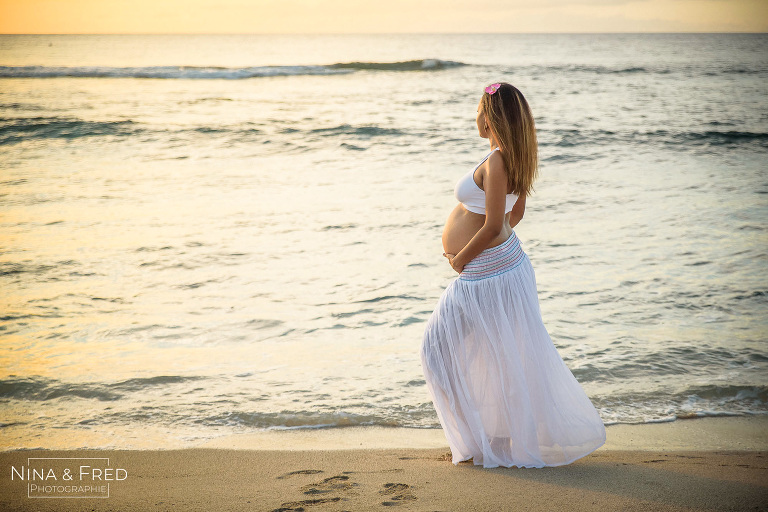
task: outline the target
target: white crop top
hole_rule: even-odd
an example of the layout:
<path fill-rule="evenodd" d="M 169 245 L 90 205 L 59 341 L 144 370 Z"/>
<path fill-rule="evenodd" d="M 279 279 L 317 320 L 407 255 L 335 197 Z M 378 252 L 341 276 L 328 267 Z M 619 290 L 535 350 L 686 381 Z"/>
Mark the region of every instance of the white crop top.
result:
<path fill-rule="evenodd" d="M 476 183 L 474 179 L 474 173 L 490 156 L 495 151 L 500 149 L 497 147 L 492 150 L 477 166 L 461 178 L 455 185 L 454 193 L 457 200 L 461 202 L 466 209 L 471 212 L 485 215 L 485 193 Z M 505 213 L 511 211 L 518 198 L 517 194 L 507 194 L 506 198 Z"/>

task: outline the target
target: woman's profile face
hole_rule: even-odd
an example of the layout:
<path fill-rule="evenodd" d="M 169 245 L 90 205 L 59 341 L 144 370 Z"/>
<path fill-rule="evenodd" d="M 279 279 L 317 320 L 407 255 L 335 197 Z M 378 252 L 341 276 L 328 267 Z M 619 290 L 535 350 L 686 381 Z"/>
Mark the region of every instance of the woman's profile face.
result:
<path fill-rule="evenodd" d="M 479 133 L 482 138 L 488 138 L 487 130 L 485 129 L 486 121 L 484 113 L 482 107 L 482 100 L 478 103 L 477 112 L 477 116 L 476 121 Z"/>

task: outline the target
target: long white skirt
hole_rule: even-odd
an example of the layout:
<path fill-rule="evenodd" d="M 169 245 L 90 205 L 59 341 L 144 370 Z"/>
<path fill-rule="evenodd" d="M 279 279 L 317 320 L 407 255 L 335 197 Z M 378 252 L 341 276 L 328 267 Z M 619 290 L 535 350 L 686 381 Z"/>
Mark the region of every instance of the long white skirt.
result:
<path fill-rule="evenodd" d="M 597 411 L 557 351 L 542 321 L 534 271 L 514 232 L 503 244 L 485 250 L 465 266 L 462 273 L 446 288 L 426 325 L 421 350 L 421 359 L 427 386 L 451 450 L 453 464 L 472 458 L 475 465 L 486 467 L 539 467 L 569 464 L 602 446 L 606 439 L 605 427 Z"/>

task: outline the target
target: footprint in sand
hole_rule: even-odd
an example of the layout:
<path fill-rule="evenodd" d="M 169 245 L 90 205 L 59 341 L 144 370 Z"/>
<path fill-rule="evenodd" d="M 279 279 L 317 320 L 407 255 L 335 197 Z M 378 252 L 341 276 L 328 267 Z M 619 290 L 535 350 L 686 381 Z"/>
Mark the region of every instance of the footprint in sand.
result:
<path fill-rule="evenodd" d="M 336 476 L 329 477 L 319 482 L 305 485 L 300 489 L 305 494 L 320 494 L 338 491 L 348 491 L 359 484 L 349 482 L 350 477 L 345 475 L 338 475 Z"/>
<path fill-rule="evenodd" d="M 283 475 L 276 477 L 278 479 L 283 479 L 288 478 L 295 475 L 314 474 L 321 473 L 324 471 L 320 470 L 306 469 L 308 470 L 299 470 L 287 473 Z"/>
<path fill-rule="evenodd" d="M 340 501 L 341 497 L 331 497 L 327 498 L 323 498 L 290 502 L 283 503 L 280 507 L 271 511 L 272 512 L 301 512 L 306 511 L 304 507 Z"/>
<path fill-rule="evenodd" d="M 381 504 L 385 506 L 394 506 L 399 505 L 404 502 L 417 499 L 413 493 L 409 485 L 402 483 L 386 483 L 383 490 L 379 491 L 379 494 L 386 495 L 389 497 L 389 501 L 383 501 Z"/>
<path fill-rule="evenodd" d="M 401 472 L 405 471 L 401 468 L 396 468 L 392 469 L 379 470 L 367 471 L 343 471 L 342 474 L 373 474 L 388 473 Z"/>
<path fill-rule="evenodd" d="M 299 489 L 305 494 L 312 495 L 340 491 L 348 491 L 359 484 L 349 482 L 350 477 L 343 475 L 337 475 L 315 483 L 304 485 Z M 330 497 L 311 499 L 282 503 L 280 507 L 270 512 L 297 512 L 306 511 L 305 507 L 341 501 L 342 497 Z M 313 474 L 307 472 L 323 472 L 316 470 L 306 470 L 303 472 L 295 472 L 289 473 L 277 478 L 284 478 L 298 473 L 305 474 Z"/>

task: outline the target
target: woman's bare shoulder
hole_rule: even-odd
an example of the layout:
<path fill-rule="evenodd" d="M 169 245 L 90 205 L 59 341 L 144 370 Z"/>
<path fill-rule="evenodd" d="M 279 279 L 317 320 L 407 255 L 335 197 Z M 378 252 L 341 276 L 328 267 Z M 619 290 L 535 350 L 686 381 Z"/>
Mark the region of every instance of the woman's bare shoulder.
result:
<path fill-rule="evenodd" d="M 500 151 L 494 151 L 484 163 L 483 168 L 483 173 L 485 177 L 492 177 L 501 178 L 502 176 L 506 179 L 507 174 L 506 174 L 504 161 Z"/>

